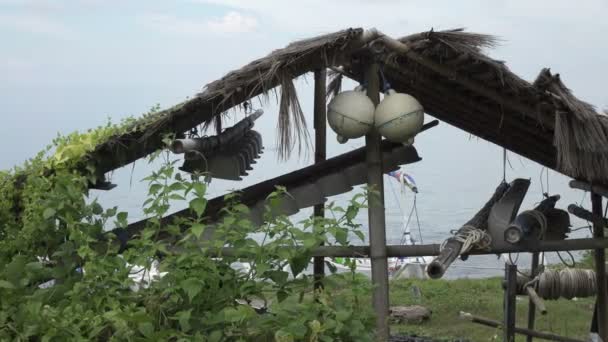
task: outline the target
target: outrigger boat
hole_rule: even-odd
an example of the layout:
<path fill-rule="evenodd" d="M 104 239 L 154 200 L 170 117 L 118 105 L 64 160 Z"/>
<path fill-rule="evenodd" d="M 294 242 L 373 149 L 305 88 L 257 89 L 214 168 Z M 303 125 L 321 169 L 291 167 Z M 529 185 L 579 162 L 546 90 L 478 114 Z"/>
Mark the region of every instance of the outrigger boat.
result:
<path fill-rule="evenodd" d="M 402 210 L 403 220 L 403 233 L 400 242 L 403 245 L 415 245 L 416 241 L 412 237 L 410 226 L 413 212 L 415 213 L 417 223 L 418 221 L 416 206 L 416 196 L 419 190 L 412 176 L 401 170 L 388 173 L 388 175 L 399 182 L 400 186 L 401 200 L 406 204 L 406 195 L 409 190 L 414 194 L 411 213 L 407 214 Z M 427 264 L 431 262 L 433 258 L 430 256 L 422 256 L 420 257 L 396 257 L 388 258 L 388 264 L 389 276 L 394 279 L 401 278 L 417 278 L 422 279 L 427 277 L 425 270 Z M 357 258 L 353 259 L 345 258 L 333 258 L 328 261 L 338 269 L 349 269 L 354 261 L 357 271 L 364 273 L 371 273 L 371 260 L 368 258 Z M 396 201 L 400 201 L 393 188 L 393 192 Z"/>

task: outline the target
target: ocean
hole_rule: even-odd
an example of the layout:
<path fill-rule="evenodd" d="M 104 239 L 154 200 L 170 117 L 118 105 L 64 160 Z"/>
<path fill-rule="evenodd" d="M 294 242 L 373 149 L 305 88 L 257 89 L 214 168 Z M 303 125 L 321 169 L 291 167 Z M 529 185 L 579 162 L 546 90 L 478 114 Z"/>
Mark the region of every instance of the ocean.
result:
<path fill-rule="evenodd" d="M 420 243 L 439 243 L 450 236 L 450 231 L 459 228 L 483 206 L 503 179 L 503 151 L 501 147 L 477 138 L 445 123 L 439 125 L 417 136 L 414 144 L 422 160 L 413 164 L 405 165 L 401 168 L 415 179 L 419 190 L 417 197 L 417 209 L 419 216 L 419 229 L 415 217 L 410 224 L 413 236 Z M 521 209 L 532 209 L 541 199 L 544 192 L 562 195 L 557 207 L 565 209 L 569 204 L 578 203 L 590 209 L 589 196 L 582 191 L 569 189 L 568 178 L 515 154 L 508 152 L 504 171 L 507 182 L 516 178 L 528 178 L 532 182 Z M 93 191 L 91 196 L 98 199 L 105 207 L 118 205 L 120 210 L 128 212 L 130 223 L 143 218 L 142 206 L 147 190 L 147 183 L 140 181 L 159 164 L 141 160 L 132 165 L 117 170 L 110 175 L 111 180 L 119 186 L 111 191 Z M 264 152 L 247 176 L 241 181 L 212 180 L 209 186 L 209 199 L 312 164 L 312 153 L 296 155 L 286 161 L 279 161 L 273 141 L 266 141 Z M 398 244 L 403 233 L 404 217 L 408 215 L 413 205 L 413 193 L 407 192 L 404 201 L 401 196 L 399 183 L 391 177 L 385 175 L 385 203 L 387 244 Z M 494 255 L 483 256 L 472 256 L 466 261 L 456 261 L 446 274 L 445 278 L 476 278 L 503 275 L 504 259 Z M 328 158 L 362 146 L 364 142 L 363 138 L 350 141 L 343 145 L 337 144 L 334 133 L 328 127 Z M 328 198 L 342 205 L 363 188 L 357 186 L 352 192 Z M 510 256 L 522 268 L 530 268 L 530 255 L 525 253 Z M 273 133 L 272 117 L 267 115 L 265 122 L 256 123 L 256 129 Z M 367 239 L 367 213 L 364 209 L 356 219 Z M 583 228 L 571 233 L 570 237 L 586 237 L 591 235 L 589 230 Z M 297 221 L 311 214 L 311 210 L 301 210 L 291 218 Z M 557 253 L 546 253 L 547 263 L 561 262 Z M 588 223 L 572 217 L 572 228 L 585 227 Z M 176 203 L 170 211 L 176 211 L 185 207 L 186 203 Z M 368 241 L 360 242 L 354 237 L 351 244 L 364 244 Z M 563 259 L 570 260 L 570 256 L 562 252 Z M 573 253 L 575 258 L 579 258 L 581 253 Z M 427 115 L 427 121 L 433 119 Z"/>

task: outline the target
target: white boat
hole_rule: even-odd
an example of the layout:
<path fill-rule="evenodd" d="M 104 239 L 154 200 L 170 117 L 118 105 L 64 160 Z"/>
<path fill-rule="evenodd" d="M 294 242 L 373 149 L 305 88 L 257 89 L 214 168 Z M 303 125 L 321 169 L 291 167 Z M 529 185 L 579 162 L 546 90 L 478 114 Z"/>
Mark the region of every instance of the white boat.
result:
<path fill-rule="evenodd" d="M 428 277 L 425 271 L 426 265 L 432 261 L 433 257 L 429 256 L 422 256 L 418 257 L 402 257 L 404 258 L 392 257 L 387 259 L 389 276 L 393 279 L 402 278 L 413 278 L 424 279 Z M 414 194 L 414 199 L 412 205 L 412 211 L 408 214 L 402 211 L 403 219 L 403 232 L 400 244 L 407 245 L 415 245 L 415 241 L 411 235 L 410 223 L 413 212 L 417 215 L 415 208 L 415 197 L 418 192 L 418 189 L 414 180 L 411 176 L 400 170 L 387 174 L 399 182 L 401 188 L 400 190 L 403 203 L 406 203 L 406 193 L 408 189 Z M 344 258 L 334 258 L 329 260 L 332 265 L 339 269 L 344 270 L 350 269 L 353 261 L 355 262 L 356 270 L 363 273 L 371 273 L 371 260 L 368 258 L 358 258 L 354 259 Z M 396 201 L 400 200 L 393 189 L 393 193 Z"/>

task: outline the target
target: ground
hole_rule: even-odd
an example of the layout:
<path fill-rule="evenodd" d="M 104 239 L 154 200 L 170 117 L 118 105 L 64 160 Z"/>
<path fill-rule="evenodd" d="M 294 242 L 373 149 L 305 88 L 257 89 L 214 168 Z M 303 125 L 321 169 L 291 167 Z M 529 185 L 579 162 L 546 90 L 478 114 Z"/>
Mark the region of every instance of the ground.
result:
<path fill-rule="evenodd" d="M 471 341 L 502 341 L 502 331 L 460 319 L 458 312 L 462 311 L 497 320 L 502 320 L 503 293 L 500 278 L 482 279 L 436 280 L 416 280 L 406 279 L 392 281 L 390 285 L 390 297 L 391 305 L 423 305 L 432 310 L 431 320 L 420 324 L 396 324 L 391 326 L 391 332 L 417 335 L 449 340 L 459 338 L 465 338 Z M 561 335 L 586 340 L 587 338 L 591 320 L 594 298 L 575 300 L 546 301 L 548 314 L 544 316 L 537 313 L 536 329 Z M 527 297 L 520 296 L 517 302 L 517 327 L 527 327 L 527 309 L 528 301 Z M 525 341 L 525 337 L 519 336 L 517 341 Z"/>

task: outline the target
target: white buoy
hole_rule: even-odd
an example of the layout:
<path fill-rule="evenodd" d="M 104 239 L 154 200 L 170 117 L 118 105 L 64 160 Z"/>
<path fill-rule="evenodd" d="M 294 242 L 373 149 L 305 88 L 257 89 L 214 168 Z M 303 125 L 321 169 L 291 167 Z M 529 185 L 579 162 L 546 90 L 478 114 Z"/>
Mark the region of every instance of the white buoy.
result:
<path fill-rule="evenodd" d="M 398 93 L 390 89 L 375 110 L 375 126 L 378 130 L 380 134 L 390 141 L 404 143 L 413 143 L 413 137 L 422 129 L 424 118 L 424 110 L 422 106 L 413 96 L 402 93 Z"/>
<path fill-rule="evenodd" d="M 373 126 L 374 122 L 374 105 L 362 88 L 358 87 L 355 90 L 342 92 L 334 97 L 328 106 L 327 118 L 330 126 L 337 134 L 339 143 L 345 143 L 348 139 L 352 139 L 361 137 L 368 133 Z"/>

